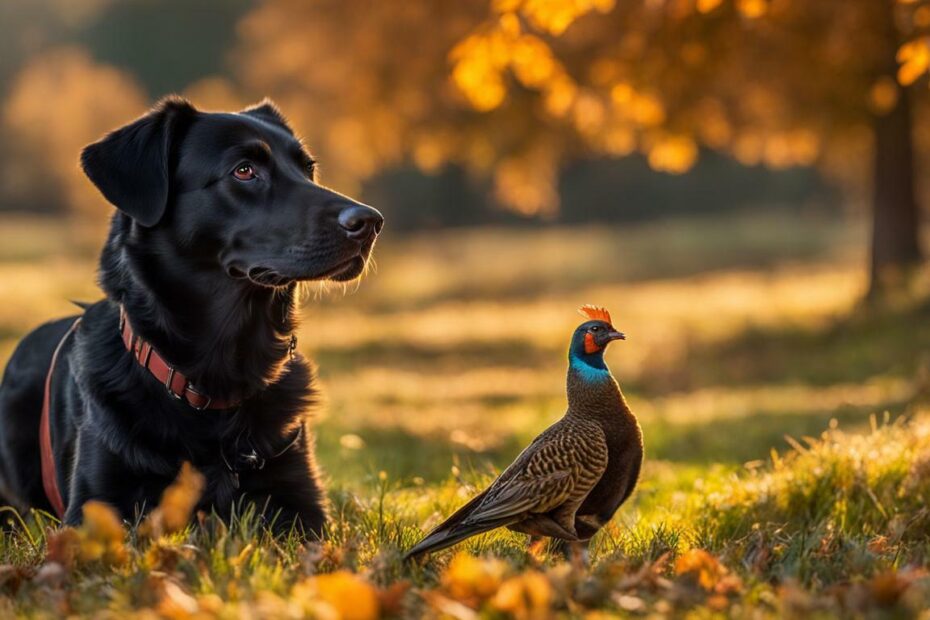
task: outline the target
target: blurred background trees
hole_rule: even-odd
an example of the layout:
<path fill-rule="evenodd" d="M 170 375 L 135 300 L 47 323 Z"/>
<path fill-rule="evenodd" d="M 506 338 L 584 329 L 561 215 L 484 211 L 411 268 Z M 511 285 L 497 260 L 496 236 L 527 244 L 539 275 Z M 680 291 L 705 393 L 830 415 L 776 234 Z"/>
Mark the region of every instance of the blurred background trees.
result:
<path fill-rule="evenodd" d="M 915 181 L 913 107 L 909 86 L 926 71 L 929 57 L 927 38 L 912 38 L 930 26 L 930 6 L 917 0 L 876 0 L 871 2 L 780 0 L 684 0 L 616 2 L 612 0 L 493 0 L 495 14 L 453 50 L 453 79 L 476 109 L 493 109 L 503 104 L 508 84 L 503 75 L 507 70 L 523 88 L 539 92 L 543 109 L 551 117 L 565 119 L 588 148 L 621 155 L 639 148 L 653 168 L 679 174 L 692 166 L 701 148 L 725 151 L 747 166 L 762 163 L 771 168 L 817 165 L 855 185 L 856 178 L 871 180 L 872 243 L 871 278 L 873 294 L 904 279 L 922 260 Z M 603 13 L 602 17 L 584 19 L 591 13 Z"/>
<path fill-rule="evenodd" d="M 321 159 L 324 181 L 345 191 L 358 192 L 388 212 L 394 229 L 496 223 L 621 221 L 745 209 L 788 209 L 802 216 L 811 212 L 872 218 L 872 290 L 901 284 L 920 261 L 920 177 L 930 145 L 925 92 L 930 49 L 922 33 L 930 27 L 930 5 L 918 0 L 489 0 L 387 3 L 370 0 L 129 0 L 13 0 L 0 6 L 0 140 L 8 156 L 0 192 L 0 208 L 96 214 L 107 210 L 75 168 L 79 146 L 134 115 L 163 93 L 182 92 L 203 108 L 237 108 L 268 95 L 276 100 Z"/>

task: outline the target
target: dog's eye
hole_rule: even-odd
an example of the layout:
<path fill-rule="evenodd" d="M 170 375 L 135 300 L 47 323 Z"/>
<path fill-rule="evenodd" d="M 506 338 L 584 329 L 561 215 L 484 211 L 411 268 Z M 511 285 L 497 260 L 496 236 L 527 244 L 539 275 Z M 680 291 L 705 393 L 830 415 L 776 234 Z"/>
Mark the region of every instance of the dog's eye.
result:
<path fill-rule="evenodd" d="M 310 179 L 314 178 L 316 166 L 316 162 L 311 160 L 305 164 L 305 170 L 307 175 Z"/>
<path fill-rule="evenodd" d="M 244 181 L 248 181 L 256 178 L 254 167 L 250 164 L 242 164 L 237 166 L 233 172 L 233 176 L 239 180 Z"/>

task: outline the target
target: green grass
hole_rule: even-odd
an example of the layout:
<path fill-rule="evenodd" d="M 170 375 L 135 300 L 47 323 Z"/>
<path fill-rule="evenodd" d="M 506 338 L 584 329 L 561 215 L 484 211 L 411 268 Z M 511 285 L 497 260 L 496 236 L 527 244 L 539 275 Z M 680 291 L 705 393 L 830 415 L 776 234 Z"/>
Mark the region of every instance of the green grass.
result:
<path fill-rule="evenodd" d="M 396 604 L 395 614 L 416 615 L 437 605 L 430 593 L 455 598 L 491 615 L 500 602 L 492 593 L 477 598 L 461 595 L 484 570 L 495 585 L 525 571 L 541 571 L 553 595 L 553 611 L 577 616 L 592 608 L 622 611 L 625 605 L 664 613 L 724 611 L 736 615 L 778 616 L 794 605 L 835 615 L 910 615 L 930 603 L 930 580 L 923 569 L 930 560 L 930 417 L 919 415 L 911 420 L 900 419 L 857 435 L 834 429 L 752 468 L 663 471 L 663 466 L 649 468 L 635 509 L 627 510 L 592 544 L 591 569 L 568 566 L 549 553 L 527 553 L 525 536 L 502 532 L 482 536 L 461 545 L 468 554 L 504 559 L 499 576 L 488 559 L 463 574 L 448 564 L 453 553 L 441 553 L 427 563 L 403 564 L 399 555 L 420 533 L 419 525 L 446 514 L 463 500 L 461 489 L 473 490 L 490 479 L 471 471 L 434 485 L 411 487 L 385 477 L 369 481 L 362 495 L 339 488 L 331 490 L 333 520 L 326 543 L 302 543 L 293 537 L 275 541 L 260 528 L 249 510 L 226 527 L 213 517 L 180 533 L 153 539 L 130 533 L 125 560 L 117 562 L 79 561 L 63 570 L 43 562 L 45 531 L 36 520 L 5 533 L 0 551 L 10 565 L 1 573 L 7 611 L 37 616 L 52 609 L 90 615 L 105 609 L 116 615 L 153 608 L 164 614 L 177 596 L 193 608 L 214 609 L 220 617 L 266 613 L 269 599 L 281 603 L 308 596 L 300 590 L 314 574 L 344 569 L 362 574 L 366 588 L 381 590 L 382 600 L 391 584 L 405 583 L 411 587 Z M 700 570 L 688 570 L 689 549 L 708 550 L 711 574 L 704 586 L 696 582 Z M 310 598 L 325 597 L 325 581 Z"/>
<path fill-rule="evenodd" d="M 596 609 L 624 615 L 908 617 L 929 604 L 930 512 L 930 306 L 922 300 L 866 312 L 858 303 L 864 287 L 860 228 L 836 222 L 769 216 L 673 221 L 621 229 L 456 231 L 386 240 L 377 250 L 379 269 L 348 295 L 328 291 L 305 303 L 300 348 L 318 362 L 326 403 L 316 412 L 318 455 L 328 481 L 332 520 L 325 543 L 269 539 L 249 512 L 227 526 L 209 518 L 183 532 L 151 538 L 130 527 L 121 562 L 75 561 L 59 571 L 47 559 L 48 521 L 35 514 L 4 531 L 0 552 L 0 617 L 154 613 L 166 617 L 326 617 L 344 601 L 377 596 L 384 616 L 546 617 L 531 604 L 541 596 L 557 615 L 584 617 Z M 631 339 L 612 347 L 606 357 L 644 428 L 648 456 L 638 490 L 592 546 L 590 568 L 564 566 L 556 555 L 526 548 L 526 538 L 505 531 L 481 536 L 415 566 L 400 563 L 401 551 L 493 478 L 537 433 L 564 413 L 565 347 L 581 303 L 604 303 Z M 45 318 L 72 312 L 68 298 L 94 299 L 93 252 L 101 231 L 86 228 L 69 236 L 75 244 L 38 242 L 38 238 L 69 239 L 63 225 L 26 220 L 0 223 L 0 364 L 23 333 Z M 472 562 L 454 554 L 460 550 L 483 558 Z M 96 549 L 92 535 L 80 544 Z"/>

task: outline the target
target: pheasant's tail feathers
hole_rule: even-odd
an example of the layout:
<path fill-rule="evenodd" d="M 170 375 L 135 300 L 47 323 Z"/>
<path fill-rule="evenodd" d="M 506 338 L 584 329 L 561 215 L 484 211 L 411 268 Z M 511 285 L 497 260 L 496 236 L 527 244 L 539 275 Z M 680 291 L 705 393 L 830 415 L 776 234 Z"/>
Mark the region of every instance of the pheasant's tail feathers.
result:
<path fill-rule="evenodd" d="M 409 560 L 430 552 L 438 551 L 451 546 L 481 532 L 470 529 L 446 530 L 431 533 L 404 554 L 404 561 Z"/>
<path fill-rule="evenodd" d="M 591 320 L 600 320 L 612 325 L 610 314 L 604 307 L 587 304 L 579 308 L 579 313 Z"/>
<path fill-rule="evenodd" d="M 498 528 L 507 526 L 518 520 L 513 517 L 503 517 L 498 519 L 473 523 L 464 523 L 448 526 L 444 524 L 431 532 L 422 540 L 412 547 L 403 557 L 407 560 L 428 553 L 445 549 L 466 539 Z"/>

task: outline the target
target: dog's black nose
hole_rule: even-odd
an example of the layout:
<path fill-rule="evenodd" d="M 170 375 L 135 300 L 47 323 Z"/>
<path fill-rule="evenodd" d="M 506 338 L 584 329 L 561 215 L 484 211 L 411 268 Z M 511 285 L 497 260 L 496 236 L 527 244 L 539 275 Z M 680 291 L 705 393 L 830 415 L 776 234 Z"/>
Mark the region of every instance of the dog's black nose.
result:
<path fill-rule="evenodd" d="M 338 220 L 339 225 L 347 231 L 349 237 L 356 238 L 362 238 L 379 233 L 383 225 L 383 216 L 376 209 L 363 205 L 354 205 L 344 209 L 339 213 Z"/>

